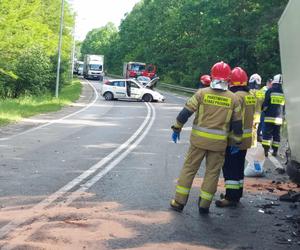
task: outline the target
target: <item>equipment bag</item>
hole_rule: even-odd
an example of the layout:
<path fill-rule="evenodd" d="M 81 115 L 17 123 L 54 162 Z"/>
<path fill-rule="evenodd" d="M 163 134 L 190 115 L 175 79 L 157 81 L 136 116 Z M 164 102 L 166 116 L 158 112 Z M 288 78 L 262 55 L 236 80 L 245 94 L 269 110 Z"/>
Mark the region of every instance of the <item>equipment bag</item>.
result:
<path fill-rule="evenodd" d="M 264 149 L 262 145 L 263 144 L 257 143 L 257 147 L 253 147 L 247 150 L 246 159 L 248 163 L 244 171 L 244 175 L 247 177 L 260 177 L 264 176 L 264 170 L 263 166 L 265 161 Z"/>

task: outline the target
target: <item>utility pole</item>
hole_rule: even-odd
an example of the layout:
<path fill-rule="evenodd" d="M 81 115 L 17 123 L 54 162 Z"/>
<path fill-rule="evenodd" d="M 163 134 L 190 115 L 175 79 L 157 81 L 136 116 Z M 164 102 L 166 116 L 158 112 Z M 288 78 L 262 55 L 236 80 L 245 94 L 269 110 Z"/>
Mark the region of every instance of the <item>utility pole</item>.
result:
<path fill-rule="evenodd" d="M 73 45 L 72 43 L 71 58 L 71 68 L 70 77 L 70 81 L 72 81 L 73 77 L 74 62 L 75 58 L 75 42 L 76 44 L 75 39 L 75 23 L 72 30 L 72 34 L 73 42 L 72 40 Z"/>
<path fill-rule="evenodd" d="M 61 56 L 62 38 L 63 29 L 64 11 L 64 0 L 62 0 L 61 6 L 61 10 L 60 27 L 59 39 L 58 52 L 58 58 L 57 71 L 56 82 L 55 97 L 58 98 L 59 87 L 60 73 Z"/>

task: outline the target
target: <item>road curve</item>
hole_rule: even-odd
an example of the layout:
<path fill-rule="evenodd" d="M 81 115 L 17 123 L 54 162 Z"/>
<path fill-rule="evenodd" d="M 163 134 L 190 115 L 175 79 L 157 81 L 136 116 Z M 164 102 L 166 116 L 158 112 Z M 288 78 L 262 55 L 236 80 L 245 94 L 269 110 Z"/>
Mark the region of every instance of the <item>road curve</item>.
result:
<path fill-rule="evenodd" d="M 278 233 L 278 223 L 274 217 L 267 214 L 258 212 L 259 206 L 265 204 L 267 199 L 277 200 L 274 196 L 251 189 L 239 209 L 220 210 L 212 206 L 211 213 L 208 217 L 200 217 L 197 212 L 196 200 L 203 170 L 197 178 L 190 196 L 190 200 L 182 215 L 169 210 L 168 203 L 174 193 L 174 187 L 188 147 L 191 121 L 186 125 L 179 144 L 172 143 L 170 139 L 170 126 L 186 99 L 166 93 L 166 103 L 153 103 L 117 101 L 108 102 L 91 91 L 85 80 L 85 90 L 89 95 L 88 102 L 51 115 L 49 119 L 42 117 L 34 117 L 31 122 L 35 125 L 50 121 L 49 125 L 35 129 L 17 125 L 1 132 L 3 140 L 0 140 L 1 197 L 0 224 L 0 249 L 168 249 L 287 249 L 279 241 L 287 237 L 287 232 Z M 274 212 L 278 218 L 284 217 L 288 207 L 283 204 Z M 99 82 L 91 82 L 95 89 L 99 89 Z M 289 250 L 297 246 L 288 242 Z M 24 129 L 32 130 L 24 134 Z M 283 222 L 283 226 L 289 225 Z"/>

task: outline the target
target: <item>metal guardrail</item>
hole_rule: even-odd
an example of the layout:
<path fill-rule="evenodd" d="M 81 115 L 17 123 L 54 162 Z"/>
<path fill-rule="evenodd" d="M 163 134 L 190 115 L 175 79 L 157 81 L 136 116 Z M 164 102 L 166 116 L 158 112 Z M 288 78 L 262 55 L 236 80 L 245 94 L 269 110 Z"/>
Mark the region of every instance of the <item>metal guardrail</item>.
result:
<path fill-rule="evenodd" d="M 182 91 L 188 93 L 194 93 L 198 90 L 197 89 L 189 88 L 176 85 L 168 84 L 164 83 L 160 83 L 161 86 L 164 87 L 171 89 Z"/>
<path fill-rule="evenodd" d="M 188 93 L 194 93 L 198 90 L 193 88 L 184 87 L 177 85 L 169 84 L 160 82 L 159 85 L 160 85 L 165 88 L 167 88 L 173 90 L 177 90 L 182 91 Z M 108 74 L 109 77 L 119 78 L 123 78 L 123 76 L 118 75 Z"/>

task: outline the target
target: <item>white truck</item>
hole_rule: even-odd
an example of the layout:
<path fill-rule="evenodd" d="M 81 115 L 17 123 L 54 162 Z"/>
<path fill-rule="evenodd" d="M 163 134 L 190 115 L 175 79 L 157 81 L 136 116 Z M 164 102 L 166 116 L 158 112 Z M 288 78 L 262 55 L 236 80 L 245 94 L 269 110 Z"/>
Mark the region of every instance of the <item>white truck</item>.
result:
<path fill-rule="evenodd" d="M 104 73 L 104 55 L 90 55 L 86 54 L 84 58 L 83 73 L 84 78 L 89 79 L 94 79 L 98 80 L 103 81 Z"/>
<path fill-rule="evenodd" d="M 287 172 L 290 178 L 296 183 L 300 184 L 300 117 L 299 113 L 300 109 L 300 93 L 299 89 L 300 85 L 299 75 L 300 65 L 300 0 L 290 0 L 286 8 L 279 21 L 279 34 L 280 50 L 281 62 L 283 77 L 283 88 L 286 99 L 286 114 L 288 129 L 288 143 L 289 143 Z"/>

